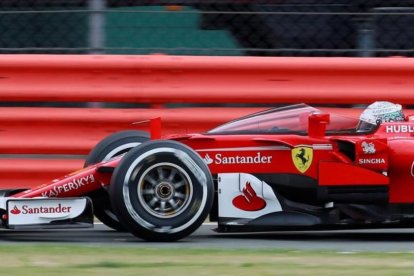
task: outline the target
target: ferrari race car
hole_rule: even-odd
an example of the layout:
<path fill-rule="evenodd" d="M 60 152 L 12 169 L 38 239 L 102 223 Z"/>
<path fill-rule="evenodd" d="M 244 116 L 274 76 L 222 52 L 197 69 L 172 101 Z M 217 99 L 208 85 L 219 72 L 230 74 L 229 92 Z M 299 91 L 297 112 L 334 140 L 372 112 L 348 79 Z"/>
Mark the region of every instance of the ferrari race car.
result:
<path fill-rule="evenodd" d="M 83 169 L 32 189 L 20 191 L 4 191 L 0 201 L 3 227 L 14 229 L 26 227 L 83 227 L 93 225 L 93 213 L 108 226 L 118 230 L 126 230 L 140 238 L 151 241 L 174 241 L 188 236 L 200 226 L 208 216 L 211 221 L 218 221 L 218 232 L 296 230 L 366 228 L 414 227 L 414 117 L 406 117 L 403 122 L 367 123 L 362 129 L 358 119 L 329 114 L 304 104 L 298 104 L 264 111 L 229 122 L 203 134 L 189 134 L 172 136 L 165 139 L 158 138 L 160 130 L 154 123 L 150 134 L 139 131 L 123 131 L 109 136 L 96 145 L 89 155 Z"/>

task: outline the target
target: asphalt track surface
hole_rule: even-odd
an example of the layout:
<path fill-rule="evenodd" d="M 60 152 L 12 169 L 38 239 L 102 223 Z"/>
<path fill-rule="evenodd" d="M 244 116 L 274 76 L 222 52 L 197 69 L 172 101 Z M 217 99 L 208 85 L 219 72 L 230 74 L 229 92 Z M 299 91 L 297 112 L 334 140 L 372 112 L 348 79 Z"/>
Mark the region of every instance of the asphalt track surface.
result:
<path fill-rule="evenodd" d="M 289 232 L 227 234 L 217 233 L 211 230 L 215 228 L 214 224 L 205 224 L 190 236 L 180 241 L 171 243 L 161 243 L 147 242 L 140 240 L 128 233 L 116 232 L 101 224 L 96 224 L 94 228 L 82 229 L 40 230 L 0 230 L 0 244 L 28 244 L 39 243 L 95 245 L 138 247 L 177 248 L 227 248 L 274 249 L 313 250 L 332 250 L 342 252 L 377 251 L 396 252 L 414 252 L 414 229 L 370 230 L 334 231 Z"/>

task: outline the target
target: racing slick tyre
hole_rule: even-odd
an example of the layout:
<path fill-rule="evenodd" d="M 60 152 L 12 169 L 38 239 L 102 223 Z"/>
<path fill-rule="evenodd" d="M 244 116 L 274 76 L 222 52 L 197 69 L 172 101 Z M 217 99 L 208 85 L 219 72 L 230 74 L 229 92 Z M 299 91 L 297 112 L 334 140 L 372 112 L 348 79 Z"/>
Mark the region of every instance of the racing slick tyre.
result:
<path fill-rule="evenodd" d="M 131 233 L 138 237 L 148 241 L 175 241 L 187 236 L 196 230 L 203 222 L 211 210 L 213 200 L 214 188 L 211 174 L 207 166 L 197 153 L 185 145 L 175 141 L 165 140 L 158 140 L 145 143 L 133 149 L 126 154 L 114 171 L 109 189 L 112 205 L 118 218 Z"/>
<path fill-rule="evenodd" d="M 113 157 L 127 152 L 138 145 L 149 140 L 149 136 L 146 132 L 130 130 L 131 131 L 120 131 L 108 136 L 97 144 L 91 151 L 87 157 L 85 162 L 84 167 L 97 163 L 111 159 Z M 118 220 L 112 209 L 107 190 L 103 188 L 88 194 L 92 200 L 94 209 L 94 215 L 103 223 L 107 226 L 118 231 L 127 231 Z"/>

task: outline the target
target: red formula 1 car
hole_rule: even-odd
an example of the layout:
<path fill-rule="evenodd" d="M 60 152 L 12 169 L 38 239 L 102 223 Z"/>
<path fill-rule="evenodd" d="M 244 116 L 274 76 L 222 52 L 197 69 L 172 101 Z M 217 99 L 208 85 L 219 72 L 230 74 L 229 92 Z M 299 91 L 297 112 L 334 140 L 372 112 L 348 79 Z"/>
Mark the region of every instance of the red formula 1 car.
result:
<path fill-rule="evenodd" d="M 405 122 L 390 122 L 357 129 L 358 120 L 324 113 L 315 108 L 301 104 L 268 110 L 227 123 L 204 134 L 191 134 L 152 140 L 147 133 L 136 131 L 126 131 L 114 134 L 101 141 L 91 152 L 83 169 L 39 187 L 18 192 L 4 192 L 0 203 L 3 225 L 8 228 L 33 227 L 83 226 L 92 224 L 92 204 L 96 216 L 109 226 L 119 230 L 124 229 L 145 240 L 160 241 L 171 241 L 183 238 L 195 231 L 209 215 L 211 221 L 217 221 L 219 232 L 285 230 L 402 227 L 414 227 L 414 122 L 413 117 L 407 117 Z"/>

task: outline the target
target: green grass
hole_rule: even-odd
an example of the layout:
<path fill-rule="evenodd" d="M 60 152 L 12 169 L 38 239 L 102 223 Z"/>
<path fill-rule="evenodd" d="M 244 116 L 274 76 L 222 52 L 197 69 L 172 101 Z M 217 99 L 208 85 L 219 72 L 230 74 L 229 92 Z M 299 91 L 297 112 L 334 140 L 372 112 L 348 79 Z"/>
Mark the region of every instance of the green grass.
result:
<path fill-rule="evenodd" d="M 223 249 L 146 248 L 98 246 L 68 246 L 34 245 L 27 246 L 19 245 L 5 245 L 0 247 L 0 258 L 3 272 L 12 275 L 76 275 L 180 275 L 291 275 L 348 275 L 352 274 L 363 275 L 412 275 L 414 270 L 414 253 L 373 253 L 369 252 L 347 253 L 324 251 L 271 250 Z"/>

